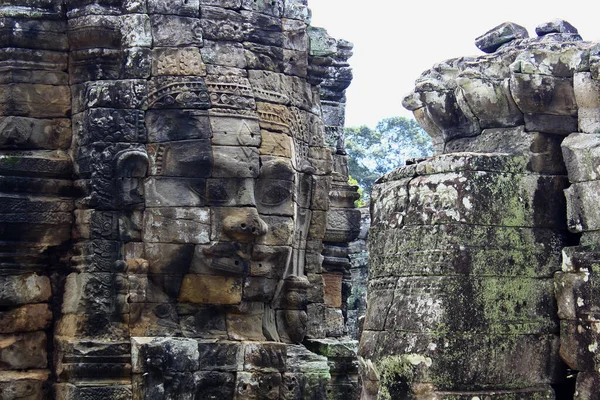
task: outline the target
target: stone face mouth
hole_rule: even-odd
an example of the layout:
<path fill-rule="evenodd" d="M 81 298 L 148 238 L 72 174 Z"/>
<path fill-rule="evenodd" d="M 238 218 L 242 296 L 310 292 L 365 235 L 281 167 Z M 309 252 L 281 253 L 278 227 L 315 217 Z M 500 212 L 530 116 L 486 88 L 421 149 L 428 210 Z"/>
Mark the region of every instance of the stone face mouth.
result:
<path fill-rule="evenodd" d="M 251 244 L 244 244 L 232 242 L 221 242 L 215 244 L 212 246 L 203 250 L 204 257 L 208 258 L 210 267 L 217 270 L 238 275 L 247 275 L 249 268 L 249 260 L 251 257 L 253 245 Z"/>

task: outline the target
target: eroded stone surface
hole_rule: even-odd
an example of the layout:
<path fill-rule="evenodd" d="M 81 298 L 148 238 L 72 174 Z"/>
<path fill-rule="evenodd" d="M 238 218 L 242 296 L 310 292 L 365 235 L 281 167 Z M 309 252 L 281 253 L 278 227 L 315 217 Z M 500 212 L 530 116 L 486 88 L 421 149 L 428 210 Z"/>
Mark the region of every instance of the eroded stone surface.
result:
<path fill-rule="evenodd" d="M 538 37 L 529 39 L 525 28 L 511 23 L 502 24 L 476 39 L 478 47 L 489 55 L 447 60 L 426 71 L 416 82 L 415 89 L 403 102 L 433 139 L 438 156 L 403 167 L 380 178 L 373 190 L 368 306 L 359 350 L 364 399 L 411 396 L 427 398 L 553 398 L 556 394 L 545 384 L 552 384 L 560 398 L 594 399 L 597 384 L 598 352 L 597 318 L 598 216 L 592 199 L 597 190 L 598 93 L 596 60 L 597 44 L 583 41 L 573 26 L 561 19 L 537 26 Z M 570 386 L 576 377 L 567 378 L 566 366 L 577 372 L 577 383 Z M 525 195 L 525 188 L 539 194 Z"/>
<path fill-rule="evenodd" d="M 311 324 L 325 326 L 320 338 L 343 336 L 345 293 L 341 278 L 349 266 L 347 243 L 358 234 L 356 213 L 352 211 L 356 190 L 348 185 L 343 153 L 344 93 L 351 80 L 351 43 L 331 38 L 325 30 L 309 28 L 310 16 L 306 1 L 189 0 L 181 1 L 149 0 L 77 1 L 13 1 L 0 5 L 0 65 L 0 238 L 1 368 L 7 372 L 2 375 L 1 398 L 113 399 L 206 398 L 327 398 L 328 389 L 341 396 L 347 386 L 345 365 L 354 359 L 332 360 L 332 367 L 301 345 L 287 363 L 286 345 L 303 342 L 309 322 L 308 307 L 324 310 L 311 315 Z M 337 143 L 325 142 L 325 131 L 337 133 Z M 331 278 L 325 296 L 323 275 Z"/>

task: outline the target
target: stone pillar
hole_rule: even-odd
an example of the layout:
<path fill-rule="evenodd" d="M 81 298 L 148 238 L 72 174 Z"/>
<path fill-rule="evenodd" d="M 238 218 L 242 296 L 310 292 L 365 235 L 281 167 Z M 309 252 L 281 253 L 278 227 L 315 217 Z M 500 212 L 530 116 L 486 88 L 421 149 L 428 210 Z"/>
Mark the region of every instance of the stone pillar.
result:
<path fill-rule="evenodd" d="M 578 115 L 580 132 L 569 135 L 562 143 L 563 154 L 568 173 L 570 187 L 564 191 L 567 202 L 567 222 L 570 231 L 581 235 L 578 246 L 566 247 L 563 251 L 563 260 L 562 271 L 556 273 L 555 282 L 559 316 L 561 320 L 561 356 L 570 368 L 578 372 L 575 399 L 594 399 L 600 391 L 600 351 L 597 346 L 600 341 L 600 278 L 598 274 L 600 255 L 598 248 L 600 241 L 600 214 L 598 213 L 597 200 L 600 178 L 598 167 L 600 160 L 600 121 L 598 117 L 600 110 L 600 86 L 597 74 L 590 72 L 582 72 L 574 75 L 574 88 L 579 111 Z"/>
<path fill-rule="evenodd" d="M 78 189 L 73 234 L 73 254 L 70 272 L 66 278 L 60 316 L 55 327 L 56 395 L 57 399 L 76 399 L 89 396 L 122 399 L 131 399 L 130 305 L 128 301 L 129 282 L 126 274 L 132 264 L 128 258 L 135 243 L 141 241 L 143 198 L 143 178 L 146 174 L 148 162 L 145 146 L 144 112 L 147 107 L 150 52 L 152 37 L 145 2 L 104 2 L 70 1 L 67 8 L 70 53 L 69 57 L 70 77 L 73 98 L 72 121 L 74 136 L 71 152 L 75 167 L 75 185 Z"/>
<path fill-rule="evenodd" d="M 565 206 L 560 194 L 566 183 L 563 176 L 531 173 L 527 168 L 527 157 L 518 156 L 457 153 L 437 156 L 420 163 L 400 168 L 382 179 L 373 187 L 372 226 L 369 237 L 370 259 L 368 307 L 359 354 L 370 361 L 379 375 L 379 394 L 393 398 L 405 396 L 441 396 L 501 398 L 509 391 L 529 399 L 553 394 L 548 384 L 561 381 L 563 371 L 558 353 L 559 345 L 557 311 L 553 296 L 553 274 L 560 266 L 560 251 L 565 242 L 563 215 Z M 373 384 L 366 381 L 365 388 Z"/>
<path fill-rule="evenodd" d="M 0 302 L 2 308 L 0 315 L 0 392 L 2 397 L 13 398 L 43 399 L 49 391 L 52 363 L 48 350 L 52 339 L 52 319 L 57 316 L 56 303 L 61 284 L 59 277 L 64 267 L 64 256 L 68 246 L 72 221 L 72 164 L 67 152 L 71 144 L 71 125 L 69 119 L 71 102 L 67 70 L 68 54 L 67 27 L 64 12 L 59 1 L 34 2 L 28 1 L 13 1 L 0 5 L 0 124 Z"/>
<path fill-rule="evenodd" d="M 597 291 L 587 273 L 595 259 L 588 248 L 566 248 L 562 272 L 555 274 L 561 267 L 561 249 L 578 242 L 580 238 L 567 232 L 567 221 L 571 232 L 594 231 L 595 212 L 590 202 L 594 178 L 582 177 L 593 159 L 593 135 L 571 134 L 576 131 L 591 132 L 596 128 L 598 105 L 595 45 L 584 41 L 567 21 L 557 20 L 536 27 L 538 37 L 529 39 L 526 28 L 506 22 L 476 39 L 476 45 L 489 55 L 445 60 L 423 74 L 403 103 L 432 137 L 439 156 L 397 170 L 380 179 L 373 192 L 368 307 L 360 348 L 364 399 L 391 396 L 475 398 L 548 398 L 574 395 L 569 383 L 574 373 L 566 368 L 558 352 L 571 368 L 580 371 L 578 398 L 593 398 L 594 377 L 593 363 L 579 362 L 577 354 L 595 353 L 590 302 L 577 295 L 581 290 L 590 296 Z M 592 232 L 581 238 L 589 245 L 596 240 Z"/>

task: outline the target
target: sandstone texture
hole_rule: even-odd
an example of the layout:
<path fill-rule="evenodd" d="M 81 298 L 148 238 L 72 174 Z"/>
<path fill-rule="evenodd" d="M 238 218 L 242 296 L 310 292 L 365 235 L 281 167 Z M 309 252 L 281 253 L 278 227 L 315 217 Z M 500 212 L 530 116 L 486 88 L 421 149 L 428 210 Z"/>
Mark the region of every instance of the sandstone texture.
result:
<path fill-rule="evenodd" d="M 596 399 L 598 395 L 598 296 L 597 271 L 600 217 L 597 210 L 599 106 L 598 43 L 583 41 L 574 26 L 561 19 L 538 25 L 531 39 L 526 29 L 509 21 L 476 38 L 476 46 L 488 55 L 447 60 L 424 72 L 403 102 L 432 138 L 438 155 L 410 163 L 380 178 L 372 190 L 369 272 L 367 309 L 359 349 L 363 399 L 513 399 Z"/>
<path fill-rule="evenodd" d="M 0 321 L 0 398 L 5 399 L 304 399 L 357 398 L 358 391 L 357 337 L 348 337 L 346 306 L 349 295 L 349 243 L 360 234 L 360 211 L 353 208 L 357 189 L 349 186 L 343 135 L 346 89 L 351 82 L 352 43 L 330 37 L 324 29 L 311 26 L 307 0 L 69 0 L 15 0 L 0 2 Z"/>

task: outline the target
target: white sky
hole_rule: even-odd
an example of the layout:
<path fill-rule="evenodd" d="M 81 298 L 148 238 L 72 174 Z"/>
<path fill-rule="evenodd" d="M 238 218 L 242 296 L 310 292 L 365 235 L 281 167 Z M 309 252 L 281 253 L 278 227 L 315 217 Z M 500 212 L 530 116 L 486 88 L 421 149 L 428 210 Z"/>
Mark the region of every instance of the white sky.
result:
<path fill-rule="evenodd" d="M 474 46 L 474 39 L 499 24 L 508 21 L 524 26 L 529 32 L 530 37 L 535 37 L 535 26 L 559 17 L 566 20 L 576 27 L 585 41 L 600 41 L 599 4 L 588 0 L 555 1 L 505 0 L 500 2 L 465 0 L 412 0 L 308 0 L 313 13 L 312 25 L 326 28 L 332 37 L 345 39 L 354 43 L 354 55 L 350 60 L 354 76 L 353 82 L 347 92 L 346 126 L 367 125 L 373 127 L 382 118 L 400 115 L 413 117 L 401 104 L 402 98 L 412 90 L 416 78 L 435 63 L 453 57 L 484 54 Z"/>

